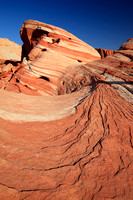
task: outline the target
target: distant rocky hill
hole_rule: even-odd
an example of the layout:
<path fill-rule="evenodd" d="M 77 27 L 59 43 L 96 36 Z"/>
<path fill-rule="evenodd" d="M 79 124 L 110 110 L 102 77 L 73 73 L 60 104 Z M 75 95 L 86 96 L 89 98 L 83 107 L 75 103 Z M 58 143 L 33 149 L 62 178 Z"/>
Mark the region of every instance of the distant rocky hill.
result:
<path fill-rule="evenodd" d="M 125 43 L 121 45 L 120 50 L 133 50 L 133 38 L 131 38 L 126 41 L 128 42 L 125 42 Z"/>
<path fill-rule="evenodd" d="M 112 50 L 104 49 L 100 48 L 95 48 L 99 53 L 101 56 L 101 58 L 105 58 L 105 57 L 113 54 L 117 51 L 115 50 L 116 51 Z"/>
<path fill-rule="evenodd" d="M 99 48 L 95 48 L 101 56 L 101 58 L 105 58 L 105 57 L 113 54 L 117 52 L 117 50 L 111 50 Z M 121 46 L 119 50 L 133 50 L 132 44 L 133 42 L 133 38 L 130 39 L 126 41 L 128 42 L 126 42 L 122 45 Z"/>
<path fill-rule="evenodd" d="M 124 200 L 132 200 L 133 194 L 133 106 L 133 37 L 122 45 L 119 50 L 110 55 L 105 58 L 101 59 L 100 54 L 92 47 L 83 42 L 71 34 L 60 28 L 33 20 L 29 20 L 24 22 L 20 31 L 21 37 L 23 41 L 22 54 L 22 62 L 1 60 L 0 69 L 0 200 L 62 200 L 103 200 L 107 199 Z"/>
<path fill-rule="evenodd" d="M 9 60 L 15 60 L 20 61 L 21 59 L 21 45 L 19 45 L 5 38 L 0 38 L 0 59 Z"/>

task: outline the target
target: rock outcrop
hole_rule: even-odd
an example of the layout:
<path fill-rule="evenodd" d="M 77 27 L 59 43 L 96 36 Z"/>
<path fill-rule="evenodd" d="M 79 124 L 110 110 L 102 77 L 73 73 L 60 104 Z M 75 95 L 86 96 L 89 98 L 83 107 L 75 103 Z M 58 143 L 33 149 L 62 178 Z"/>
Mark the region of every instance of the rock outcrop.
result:
<path fill-rule="evenodd" d="M 115 50 L 111 50 L 99 48 L 95 48 L 101 56 L 101 58 L 105 58 L 105 57 L 113 54 L 117 51 Z"/>
<path fill-rule="evenodd" d="M 23 47 L 23 62 L 12 75 L 8 80 L 6 86 L 0 90 L 0 158 L 0 200 L 6 199 L 7 200 L 60 200 L 101 200 L 105 199 L 126 200 L 132 200 L 133 194 L 133 119 L 132 113 L 133 109 L 132 85 L 133 81 L 132 72 L 133 63 L 131 58 L 132 50 L 129 52 L 122 50 L 101 60 L 95 55 L 96 60 L 92 62 L 91 54 L 94 56 L 95 50 L 89 52 L 91 62 L 87 62 L 86 54 L 81 54 L 83 63 L 77 64 L 77 51 L 72 50 L 69 62 L 65 52 L 56 44 L 48 43 L 40 38 L 32 41 L 31 37 L 35 24 L 38 23 L 45 31 L 50 32 L 50 26 L 53 33 L 53 26 L 33 21 L 29 21 L 24 23 L 21 34 L 25 31 L 28 37 L 26 44 L 28 45 Z M 84 47 L 90 49 L 80 41 L 81 49 L 79 45 L 78 51 L 82 52 Z M 62 38 L 57 28 L 60 40 L 65 37 L 64 34 L 68 37 L 68 33 L 62 32 Z M 69 47 L 77 45 L 77 38 L 74 45 L 72 39 Z M 40 52 L 40 47 L 49 49 Z M 5 76 L 5 79 L 9 76 L 8 72 Z M 21 35 L 25 44 L 24 37 Z"/>
<path fill-rule="evenodd" d="M 122 45 L 120 48 L 120 50 L 133 50 L 133 38 L 128 39 L 130 40 L 126 40 L 128 41 L 123 44 Z"/>
<path fill-rule="evenodd" d="M 19 45 L 5 38 L 0 38 L 0 59 L 7 60 L 15 60 L 20 61 L 21 59 L 21 45 Z"/>
<path fill-rule="evenodd" d="M 80 63 L 84 63 L 100 59 L 100 57 L 96 50 L 90 46 L 73 35 L 62 29 L 54 26 L 39 22 L 38 21 L 28 20 L 29 21 L 25 21 L 20 31 L 21 38 L 24 44 L 23 47 L 22 57 L 28 57 L 29 60 L 34 61 L 39 57 L 39 58 L 46 57 L 47 59 L 42 61 L 46 63 L 49 55 L 50 53 L 50 58 L 52 58 L 56 60 L 56 66 L 60 66 L 60 62 L 62 63 L 62 67 L 64 66 L 64 62 L 66 62 L 68 68 L 68 65 L 76 65 Z M 52 64 L 52 60 L 51 60 L 51 66 Z M 47 64 L 50 66 L 50 63 Z M 44 55 L 45 52 L 45 57 Z"/>
<path fill-rule="evenodd" d="M 81 66 L 81 64 L 100 59 L 100 56 L 97 51 L 93 48 L 66 31 L 62 29 L 49 25 L 37 21 L 29 20 L 23 23 L 23 25 L 20 31 L 21 37 L 24 43 L 22 50 L 22 56 L 24 67 L 19 70 L 6 85 L 6 90 L 11 91 L 21 92 L 25 94 L 40 95 L 54 95 L 70 93 L 74 91 L 79 90 L 83 85 L 87 85 L 90 81 L 89 77 Z"/>

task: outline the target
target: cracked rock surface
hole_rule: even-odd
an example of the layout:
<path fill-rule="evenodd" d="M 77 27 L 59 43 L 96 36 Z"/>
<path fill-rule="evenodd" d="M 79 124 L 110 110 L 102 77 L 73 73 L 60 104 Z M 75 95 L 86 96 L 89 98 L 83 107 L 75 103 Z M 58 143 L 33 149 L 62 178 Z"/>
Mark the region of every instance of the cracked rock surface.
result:
<path fill-rule="evenodd" d="M 75 66 L 73 63 L 74 53 L 71 59 L 71 68 L 67 59 L 65 65 L 59 62 L 51 69 L 54 60 L 50 61 L 50 55 L 45 54 L 47 51 L 37 54 L 39 45 L 46 46 L 50 46 L 49 49 L 53 49 L 52 60 L 62 39 L 67 36 L 71 43 L 73 39 L 68 33 L 53 26 L 30 20 L 23 25 L 21 31 L 24 30 L 28 37 L 27 41 L 27 46 L 23 47 L 23 62 L 15 67 L 10 66 L 10 70 L 1 71 L 0 80 L 0 141 L 0 200 L 106 200 L 132 200 L 133 194 L 133 101 L 132 93 L 133 89 L 132 85 L 133 81 L 133 63 L 132 57 L 133 51 L 130 44 L 130 49 L 119 50 L 114 54 L 100 60 L 99 58 L 94 61 L 77 62 Z M 35 78 L 40 64 L 41 64 L 41 71 L 39 71 L 39 79 Z M 45 45 L 40 43 L 45 33 Z M 53 34 L 60 34 L 60 40 Z M 79 47 L 79 51 L 83 52 L 83 47 Z M 76 55 L 76 61 L 82 59 Z M 51 29 L 52 38 L 48 37 Z M 50 89 L 50 83 L 52 86 L 53 90 Z M 66 59 L 66 54 L 62 59 Z M 52 48 L 51 45 L 57 45 Z M 49 75 L 46 76 L 47 71 Z"/>

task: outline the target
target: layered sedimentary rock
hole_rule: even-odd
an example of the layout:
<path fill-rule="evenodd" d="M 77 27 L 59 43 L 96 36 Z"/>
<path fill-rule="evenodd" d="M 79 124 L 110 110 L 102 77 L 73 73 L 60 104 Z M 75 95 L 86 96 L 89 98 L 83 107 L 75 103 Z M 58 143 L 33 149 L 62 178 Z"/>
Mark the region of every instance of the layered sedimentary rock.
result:
<path fill-rule="evenodd" d="M 23 25 L 20 31 L 21 37 L 24 43 L 22 50 L 22 57 L 24 66 L 16 73 L 13 75 L 11 80 L 5 83 L 6 90 L 11 91 L 21 92 L 25 94 L 42 95 L 56 95 L 61 94 L 70 93 L 81 88 L 84 84 L 88 84 L 90 82 L 89 77 L 81 66 L 81 64 L 100 59 L 100 56 L 96 50 L 66 31 L 57 27 L 38 22 L 39 21 L 27 20 Z"/>
<path fill-rule="evenodd" d="M 21 45 L 19 45 L 5 38 L 0 38 L 0 59 L 7 60 L 15 60 L 20 61 L 21 59 Z"/>
<path fill-rule="evenodd" d="M 121 200 L 126 199 L 131 200 L 133 195 L 133 139 L 132 126 L 133 111 L 132 82 L 133 81 L 132 72 L 133 64 L 131 56 L 133 51 L 120 50 L 116 53 L 103 59 L 94 61 L 87 63 L 73 64 L 65 66 L 63 63 L 56 62 L 52 69 L 53 59 L 48 66 L 48 59 L 50 62 L 50 55 L 42 54 L 37 55 L 36 44 L 35 47 L 25 47 L 25 56 L 27 57 L 12 75 L 14 76 L 9 80 L 7 84 L 11 88 L 6 87 L 0 90 L 0 158 L 0 200 L 6 199 L 7 200 L 39 200 L 60 200 L 97 200 L 110 199 Z M 54 85 L 59 93 L 52 94 L 49 84 Z M 44 87 L 43 94 L 40 95 L 38 86 L 42 92 L 42 86 Z M 44 77 L 39 79 L 36 73 Z M 82 46 L 77 50 L 82 51 Z M 39 23 L 32 21 L 32 24 Z M 74 59 L 74 54 L 70 60 Z M 71 90 L 73 86 L 76 90 Z M 36 88 L 36 93 L 32 91 Z M 48 72 L 46 77 L 46 68 Z M 58 72 L 56 76 L 54 71 Z M 9 76 L 8 72 L 5 78 Z M 19 94 L 17 89 L 19 85 Z M 56 51 L 57 46 L 53 51 Z M 53 78 L 55 76 L 55 82 Z"/>
<path fill-rule="evenodd" d="M 105 49 L 99 48 L 95 48 L 101 56 L 101 58 L 105 58 L 105 57 L 113 54 L 117 51 L 115 50 L 116 51 L 112 50 Z"/>
<path fill-rule="evenodd" d="M 37 56 L 44 57 L 46 52 L 46 56 L 50 54 L 51 58 L 53 55 L 53 59 L 57 59 L 56 62 L 57 67 L 64 58 L 68 63 L 69 64 L 79 64 L 79 62 L 88 62 L 100 59 L 100 57 L 96 50 L 87 44 L 68 32 L 60 28 L 50 25 L 36 21 L 30 20 L 26 21 L 25 21 L 20 31 L 21 38 L 24 43 L 23 48 L 22 56 L 28 56 L 29 59 L 35 61 Z M 47 62 L 47 60 L 44 61 Z M 59 59 L 58 57 L 59 54 Z M 52 65 L 52 60 L 51 63 Z M 63 62 L 62 65 L 64 64 Z"/>
<path fill-rule="evenodd" d="M 120 50 L 133 50 L 133 38 L 129 38 L 131 39 L 127 40 L 127 42 L 125 42 L 125 43 L 121 45 Z"/>

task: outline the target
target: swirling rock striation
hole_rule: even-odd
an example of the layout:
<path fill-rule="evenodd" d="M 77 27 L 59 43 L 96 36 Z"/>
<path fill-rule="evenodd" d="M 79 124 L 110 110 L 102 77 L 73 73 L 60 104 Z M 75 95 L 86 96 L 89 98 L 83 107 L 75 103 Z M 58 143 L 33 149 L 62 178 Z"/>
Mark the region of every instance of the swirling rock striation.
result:
<path fill-rule="evenodd" d="M 0 200 L 33 200 L 45 200 L 74 200 L 101 200 L 105 199 L 126 200 L 131 200 L 133 195 L 133 127 L 132 84 L 133 80 L 132 73 L 133 72 L 132 51 L 120 50 L 114 54 L 103 59 L 87 63 L 86 61 L 78 65 L 73 64 L 64 66 L 64 63 L 60 63 L 60 75 L 54 71 L 59 69 L 59 62 L 52 67 L 53 59 L 48 66 L 47 56 L 40 54 L 36 56 L 36 44 L 25 48 L 25 56 L 27 57 L 17 69 L 8 85 L 12 86 L 12 90 L 4 88 L 0 90 L 0 125 L 0 194 Z M 45 92 L 50 90 L 48 85 L 38 82 L 35 73 L 47 77 L 49 81 L 43 78 L 41 80 L 55 85 L 60 93 L 52 95 Z M 60 91 L 60 81 L 64 81 L 69 85 L 69 90 L 65 91 L 66 85 Z M 33 87 L 29 96 L 29 88 L 33 82 L 37 92 L 33 93 Z M 19 86 L 21 90 L 17 93 L 18 84 L 28 85 L 23 89 Z M 72 90 L 72 81 L 76 86 L 76 90 Z M 28 30 L 32 33 L 34 27 L 28 25 L 32 29 Z M 44 89 L 36 89 L 42 84 Z M 39 22 L 30 21 L 32 25 Z M 55 55 L 57 46 L 53 49 Z M 45 75 L 47 66 L 48 76 Z M 56 82 L 52 82 L 54 75 Z M 43 91 L 43 94 L 39 95 L 39 91 Z M 41 70 L 37 72 L 40 65 Z M 23 32 L 24 25 L 21 30 Z"/>
<path fill-rule="evenodd" d="M 39 22 L 37 21 L 29 20 L 25 21 L 20 31 L 21 37 L 24 43 L 22 49 L 22 53 L 23 67 L 20 67 L 21 69 L 13 74 L 12 79 L 6 83 L 5 90 L 11 91 L 15 91 L 18 93 L 22 93 L 32 95 L 54 95 L 70 93 L 80 89 L 84 84 L 88 84 L 90 82 L 89 77 L 80 65 L 92 61 L 101 59 L 99 53 L 93 48 L 66 31 L 57 27 Z"/>

